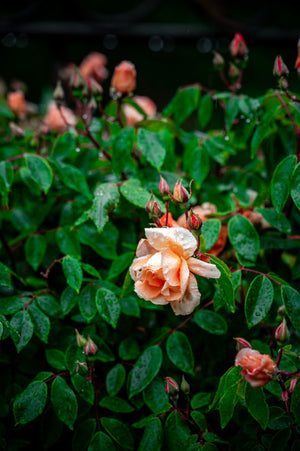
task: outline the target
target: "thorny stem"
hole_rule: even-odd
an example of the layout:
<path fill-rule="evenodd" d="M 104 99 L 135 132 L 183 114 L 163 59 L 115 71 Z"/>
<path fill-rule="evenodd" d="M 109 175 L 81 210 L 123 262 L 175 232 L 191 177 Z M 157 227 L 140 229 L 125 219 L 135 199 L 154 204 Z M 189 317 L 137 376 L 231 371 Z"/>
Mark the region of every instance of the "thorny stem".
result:
<path fill-rule="evenodd" d="M 237 271 L 242 271 L 251 272 L 257 274 L 262 275 L 268 278 L 279 285 L 282 286 L 283 284 L 275 279 L 271 276 L 269 274 L 254 270 L 249 268 L 245 268 L 243 265 L 241 268 L 234 269 L 230 269 L 230 272 L 233 273 Z"/>

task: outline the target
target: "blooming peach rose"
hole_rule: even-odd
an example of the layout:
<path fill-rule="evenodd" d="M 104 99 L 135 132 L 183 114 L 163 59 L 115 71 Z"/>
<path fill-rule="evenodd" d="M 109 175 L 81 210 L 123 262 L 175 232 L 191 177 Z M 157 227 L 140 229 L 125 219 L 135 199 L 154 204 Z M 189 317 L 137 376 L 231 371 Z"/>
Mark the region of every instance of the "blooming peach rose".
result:
<path fill-rule="evenodd" d="M 246 348 L 242 348 L 238 353 L 235 360 L 235 366 L 240 366 L 243 368 L 241 373 L 244 377 L 250 384 L 254 388 L 262 387 L 268 383 L 273 377 L 273 373 L 276 367 L 276 363 L 272 360 L 270 356 L 266 354 L 262 354 L 257 350 Z"/>
<path fill-rule="evenodd" d="M 7 98 L 8 105 L 12 112 L 17 116 L 24 116 L 26 112 L 26 103 L 24 93 L 21 91 L 14 91 L 16 92 L 12 92 L 8 93 Z"/>
<path fill-rule="evenodd" d="M 59 132 L 71 126 L 75 126 L 77 121 L 75 116 L 73 112 L 69 108 L 62 106 L 58 108 L 55 102 L 50 102 L 48 107 L 47 112 L 44 118 L 44 124 L 54 131 Z"/>
<path fill-rule="evenodd" d="M 153 118 L 156 113 L 156 106 L 154 102 L 149 98 L 145 96 L 134 96 L 132 99 L 145 113 L 148 117 Z M 126 120 L 126 126 L 134 126 L 138 122 L 144 119 L 144 116 L 140 113 L 132 106 L 128 104 L 124 104 L 123 109 Z"/>
<path fill-rule="evenodd" d="M 197 248 L 197 242 L 191 232 L 186 229 L 179 227 L 174 228 L 164 227 L 162 228 L 149 228 L 145 229 L 146 239 L 140 240 L 136 253 L 137 257 L 133 262 L 130 268 L 130 272 L 131 276 L 135 282 L 135 290 L 138 296 L 155 304 L 165 305 L 169 303 L 176 315 L 187 315 L 191 313 L 200 302 L 200 294 L 194 274 L 210 278 L 220 278 L 220 273 L 216 266 L 193 257 L 193 255 Z"/>
<path fill-rule="evenodd" d="M 97 81 L 101 83 L 108 77 L 108 72 L 106 68 L 107 60 L 106 56 L 100 53 L 96 52 L 92 52 L 84 58 L 79 67 L 80 72 L 85 79 L 92 77 Z"/>
<path fill-rule="evenodd" d="M 121 93 L 130 93 L 135 90 L 136 86 L 136 72 L 134 64 L 130 62 L 126 61 L 122 61 L 115 69 L 111 82 L 111 86 Z"/>
<path fill-rule="evenodd" d="M 227 224 L 221 224 L 221 230 L 218 239 L 212 248 L 208 252 L 213 255 L 218 256 L 223 250 L 227 242 L 228 233 L 228 229 Z M 193 212 L 197 214 L 201 219 L 204 222 L 210 218 L 206 216 L 217 212 L 217 208 L 213 203 L 206 202 L 199 206 L 192 207 Z M 179 226 L 187 228 L 185 213 L 178 218 L 177 222 Z"/>

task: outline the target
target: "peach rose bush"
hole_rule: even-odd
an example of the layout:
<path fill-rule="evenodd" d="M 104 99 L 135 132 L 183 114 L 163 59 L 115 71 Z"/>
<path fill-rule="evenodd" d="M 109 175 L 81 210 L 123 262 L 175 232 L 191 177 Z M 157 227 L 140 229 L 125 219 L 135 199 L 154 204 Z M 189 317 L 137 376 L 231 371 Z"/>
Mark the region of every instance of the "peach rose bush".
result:
<path fill-rule="evenodd" d="M 0 325 L 1 366 L 0 379 L 0 449 L 53 450 L 61 446 L 71 451 L 126 450 L 205 451 L 299 449 L 300 417 L 300 103 L 299 86 L 283 55 L 278 55 L 268 73 L 274 77 L 271 88 L 254 98 L 242 87 L 250 54 L 246 39 L 237 32 L 225 53 L 212 52 L 211 84 L 218 76 L 225 89 L 203 84 L 194 70 L 188 86 L 181 86 L 165 106 L 152 88 L 140 90 L 141 67 L 125 57 L 114 68 L 107 56 L 95 51 L 74 61 L 63 61 L 50 98 L 41 92 L 41 102 L 30 103 L 30 92 L 20 80 L 1 81 L 0 116 Z M 295 51 L 295 76 L 299 70 L 299 57 Z"/>

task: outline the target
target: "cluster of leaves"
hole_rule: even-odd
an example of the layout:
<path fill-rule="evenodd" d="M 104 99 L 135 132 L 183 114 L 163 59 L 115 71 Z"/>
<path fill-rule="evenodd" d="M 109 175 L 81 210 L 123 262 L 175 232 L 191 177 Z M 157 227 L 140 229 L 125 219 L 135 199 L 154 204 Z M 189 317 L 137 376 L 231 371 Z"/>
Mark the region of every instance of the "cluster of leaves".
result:
<path fill-rule="evenodd" d="M 292 372 L 299 378 L 300 288 L 300 177 L 299 151 L 300 133 L 300 98 L 281 90 L 270 90 L 258 98 L 226 91 L 213 92 L 198 84 L 180 89 L 158 118 L 142 120 L 133 127 L 124 126 L 123 104 L 128 103 L 144 114 L 129 96 L 112 100 L 88 122 L 80 118 L 76 127 L 60 134 L 52 133 L 45 135 L 26 128 L 24 136 L 13 133 L 8 123 L 15 119 L 3 100 L 0 106 L 1 144 L 0 151 L 0 193 L 1 197 L 0 234 L 0 335 L 1 339 L 0 448 L 5 449 L 52 449 L 60 443 L 73 450 L 204 450 L 231 449 L 250 450 L 299 449 L 300 382 L 284 405 L 282 391 L 289 388 Z M 194 178 L 190 207 L 210 201 L 218 210 L 203 226 L 201 251 L 208 252 L 217 241 L 223 224 L 227 225 L 229 239 L 222 253 L 210 259 L 221 271 L 221 278 L 215 281 L 197 277 L 202 303 L 190 317 L 176 317 L 168 306 L 155 305 L 137 297 L 128 269 L 134 257 L 137 244 L 149 222 L 145 207 L 152 191 L 164 210 L 159 191 L 160 174 L 173 186 L 180 175 L 185 186 Z M 244 337 L 258 350 L 275 358 L 281 353 L 280 369 L 287 374 L 279 380 L 273 380 L 263 388 L 253 388 L 240 376 L 241 367 L 233 367 L 236 350 L 232 337 Z M 291 335 L 288 344 L 281 349 L 276 343 L 273 333 L 282 320 L 282 305 Z M 95 352 L 84 352 L 76 340 L 75 329 L 95 343 Z M 176 401 L 165 391 L 165 377 L 171 377 L 180 385 Z M 251 222 L 245 212 L 258 214 L 270 225 L 266 228 Z M 180 206 L 171 203 L 170 208 L 175 220 L 182 212 Z M 249 190 L 256 193 L 254 203 Z"/>

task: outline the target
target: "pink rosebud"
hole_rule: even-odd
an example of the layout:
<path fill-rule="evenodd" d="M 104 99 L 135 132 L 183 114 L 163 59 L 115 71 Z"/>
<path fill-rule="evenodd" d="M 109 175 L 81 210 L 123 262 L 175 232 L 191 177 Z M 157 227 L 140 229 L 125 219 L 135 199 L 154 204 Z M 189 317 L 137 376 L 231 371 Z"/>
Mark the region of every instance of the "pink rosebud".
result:
<path fill-rule="evenodd" d="M 108 77 L 108 72 L 105 66 L 107 65 L 107 60 L 106 56 L 100 53 L 96 52 L 92 52 L 84 58 L 79 67 L 79 71 L 86 80 L 92 76 L 97 82 L 101 83 Z"/>
<path fill-rule="evenodd" d="M 96 354 L 98 349 L 97 346 L 89 336 L 88 338 L 87 343 L 84 348 L 84 353 L 87 355 L 94 355 Z"/>
<path fill-rule="evenodd" d="M 165 380 L 165 392 L 169 395 L 174 395 L 178 393 L 179 391 L 179 387 L 177 383 L 174 379 L 170 377 L 166 377 Z"/>
<path fill-rule="evenodd" d="M 245 41 L 243 37 L 240 33 L 236 33 L 233 39 L 230 44 L 229 50 L 232 57 L 238 57 L 238 58 L 242 57 L 248 53 L 248 49 Z"/>
<path fill-rule="evenodd" d="M 174 203 L 186 203 L 190 198 L 192 194 L 191 187 L 192 181 L 194 180 L 191 180 L 189 188 L 190 190 L 190 194 L 187 190 L 187 189 L 182 186 L 182 180 L 180 180 L 180 182 L 177 181 L 174 188 L 173 195 L 170 192 L 169 195 Z"/>
<path fill-rule="evenodd" d="M 188 213 L 187 221 L 187 225 L 188 229 L 196 234 L 196 235 L 200 235 L 203 222 L 202 221 L 200 217 L 200 216 L 195 213 L 194 213 L 192 209 L 190 209 Z"/>
<path fill-rule="evenodd" d="M 261 387 L 267 384 L 273 377 L 276 367 L 276 363 L 272 360 L 270 356 L 266 354 L 262 354 L 257 350 L 246 348 L 242 348 L 238 353 L 235 360 L 235 366 L 240 366 L 243 368 L 240 375 L 244 376 L 245 380 L 249 382 L 252 387 L 255 388 Z"/>
<path fill-rule="evenodd" d="M 284 317 L 281 323 L 277 328 L 275 332 L 275 337 L 276 341 L 279 346 L 283 346 L 288 340 L 290 335 L 289 332 L 285 318 Z"/>
<path fill-rule="evenodd" d="M 135 90 L 136 86 L 136 72 L 134 64 L 130 62 L 126 61 L 122 61 L 115 69 L 111 82 L 111 86 L 117 91 L 123 94 L 128 94 Z"/>
<path fill-rule="evenodd" d="M 161 195 L 164 196 L 169 194 L 170 193 L 170 189 L 168 184 L 166 180 L 160 175 L 160 179 L 159 190 Z"/>
<path fill-rule="evenodd" d="M 216 69 L 221 70 L 223 69 L 225 62 L 223 56 L 219 53 L 215 51 L 213 51 L 214 55 L 213 60 L 213 64 Z"/>
<path fill-rule="evenodd" d="M 295 66 L 293 66 L 297 69 L 300 69 L 300 38 L 298 41 L 297 48 L 298 52 L 297 57 L 295 62 Z"/>
<path fill-rule="evenodd" d="M 290 383 L 289 392 L 291 395 L 293 392 L 295 387 L 298 380 L 298 378 L 293 378 Z"/>
<path fill-rule="evenodd" d="M 252 348 L 251 344 L 247 341 L 245 339 L 241 338 L 237 337 L 239 338 L 232 338 L 237 341 L 237 346 L 238 350 L 239 350 L 243 348 L 250 348 L 250 349 Z"/>
<path fill-rule="evenodd" d="M 283 61 L 281 56 L 279 55 L 277 56 L 276 56 L 273 69 L 273 75 L 279 77 L 290 74 L 289 73 L 289 71 L 287 67 Z"/>
<path fill-rule="evenodd" d="M 289 394 L 288 390 L 284 389 L 286 390 L 282 391 L 281 397 L 282 397 L 283 402 L 287 403 L 285 402 L 287 402 L 289 398 Z"/>
<path fill-rule="evenodd" d="M 7 98 L 8 105 L 12 112 L 17 116 L 24 116 L 26 112 L 26 103 L 24 93 L 21 91 L 14 91 L 16 92 L 12 92 L 8 93 Z"/>
<path fill-rule="evenodd" d="M 161 215 L 161 210 L 160 206 L 158 202 L 154 200 L 153 196 L 153 192 L 151 190 L 151 196 L 145 207 L 145 210 L 149 213 L 150 217 L 157 218 Z"/>
<path fill-rule="evenodd" d="M 77 329 L 75 329 L 76 335 L 76 340 L 78 347 L 83 347 L 87 344 L 87 340 L 81 335 Z"/>

